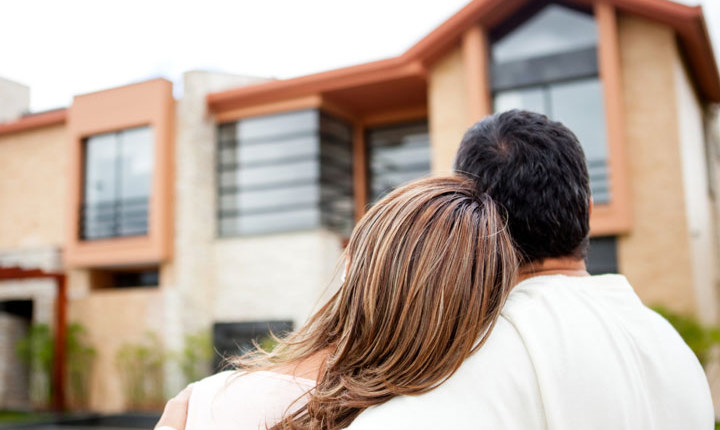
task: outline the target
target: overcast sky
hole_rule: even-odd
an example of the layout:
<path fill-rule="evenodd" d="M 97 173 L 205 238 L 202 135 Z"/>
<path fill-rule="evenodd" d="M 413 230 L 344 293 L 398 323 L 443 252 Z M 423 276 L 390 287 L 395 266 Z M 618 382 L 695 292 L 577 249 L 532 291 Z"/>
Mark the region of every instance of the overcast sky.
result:
<path fill-rule="evenodd" d="M 69 105 L 73 95 L 85 93 L 156 77 L 166 77 L 179 84 L 183 71 L 196 69 L 211 70 L 256 76 L 286 78 L 399 55 L 467 3 L 469 0 L 207 0 L 200 1 L 130 0 L 121 1 L 80 0 L 0 0 L 0 76 L 31 86 L 31 110 L 40 111 Z M 717 53 L 720 46 L 720 0 L 683 0 L 687 5 L 702 3 Z"/>

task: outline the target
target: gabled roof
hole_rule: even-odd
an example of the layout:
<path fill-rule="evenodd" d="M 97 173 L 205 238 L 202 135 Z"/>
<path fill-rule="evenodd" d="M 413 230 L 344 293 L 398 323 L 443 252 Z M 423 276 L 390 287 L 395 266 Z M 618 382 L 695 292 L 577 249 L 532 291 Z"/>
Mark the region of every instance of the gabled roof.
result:
<path fill-rule="evenodd" d="M 402 54 L 393 58 L 285 80 L 273 81 L 224 91 L 208 95 L 207 100 L 210 110 L 217 111 L 337 89 L 343 86 L 364 85 L 401 76 L 412 76 L 425 79 L 427 67 L 457 45 L 465 31 L 477 24 L 492 28 L 534 0 L 474 0 L 467 5 Z M 611 4 L 621 11 L 630 13 L 668 25 L 675 30 L 692 76 L 702 99 L 713 102 L 720 102 L 720 78 L 710 39 L 700 6 L 687 6 L 667 0 L 599 0 Z M 593 6 L 593 0 L 563 0 L 567 4 L 588 7 Z"/>

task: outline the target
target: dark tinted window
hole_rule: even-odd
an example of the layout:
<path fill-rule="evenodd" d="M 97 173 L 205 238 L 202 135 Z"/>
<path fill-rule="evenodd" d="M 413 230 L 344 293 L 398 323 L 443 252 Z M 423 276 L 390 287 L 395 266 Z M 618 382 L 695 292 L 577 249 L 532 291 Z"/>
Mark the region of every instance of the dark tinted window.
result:
<path fill-rule="evenodd" d="M 393 189 L 405 183 L 430 174 L 430 154 L 429 135 L 427 122 L 415 122 L 415 123 L 387 126 L 368 130 L 367 138 L 369 157 L 369 183 L 371 201 L 375 201 Z"/>
<path fill-rule="evenodd" d="M 216 352 L 214 363 L 216 369 L 220 369 L 224 358 L 236 356 L 248 352 L 254 348 L 253 341 L 265 348 L 271 348 L 273 343 L 270 332 L 277 336 L 281 336 L 293 330 L 293 325 L 292 321 L 253 321 L 251 322 L 231 322 L 215 323 L 213 326 L 213 347 Z"/>
<path fill-rule="evenodd" d="M 617 250 L 616 237 L 598 237 L 596 238 L 591 238 L 587 261 L 587 269 L 590 274 L 618 273 Z"/>

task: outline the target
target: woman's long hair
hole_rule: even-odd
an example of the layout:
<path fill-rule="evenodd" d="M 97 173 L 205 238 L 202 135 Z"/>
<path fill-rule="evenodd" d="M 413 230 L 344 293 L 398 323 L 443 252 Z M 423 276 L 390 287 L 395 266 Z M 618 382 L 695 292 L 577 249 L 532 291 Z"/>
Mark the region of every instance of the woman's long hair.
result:
<path fill-rule="evenodd" d="M 437 387 L 450 377 L 467 357 L 483 344 L 496 321 L 515 278 L 517 263 L 511 240 L 496 206 L 487 195 L 479 195 L 470 181 L 459 177 L 437 177 L 418 181 L 397 189 L 375 204 L 355 227 L 346 250 L 349 261 L 345 280 L 339 290 L 296 332 L 283 339 L 272 351 L 258 350 L 237 359 L 235 363 L 245 370 L 265 370 L 302 361 L 324 351 L 329 352 L 314 389 L 305 397 L 306 403 L 289 411 L 272 429 L 301 429 L 328 430 L 346 428 L 365 408 L 385 402 L 394 396 L 423 393 Z"/>

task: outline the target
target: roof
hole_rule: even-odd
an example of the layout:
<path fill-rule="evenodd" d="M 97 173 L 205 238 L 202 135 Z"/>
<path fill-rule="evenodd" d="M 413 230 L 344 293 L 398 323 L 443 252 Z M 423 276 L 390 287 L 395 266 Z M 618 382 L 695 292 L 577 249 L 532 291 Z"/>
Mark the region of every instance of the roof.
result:
<path fill-rule="evenodd" d="M 25 115 L 12 122 L 6 123 L 0 123 L 0 135 L 20 132 L 36 128 L 65 123 L 67 116 L 67 109 L 64 108 L 43 112 Z"/>
<path fill-rule="evenodd" d="M 207 100 L 210 110 L 218 111 L 338 89 L 364 85 L 405 76 L 425 79 L 427 68 L 458 44 L 464 32 L 477 23 L 490 29 L 534 0 L 474 0 L 467 5 L 402 54 L 392 58 L 285 80 L 273 81 L 209 94 Z M 702 98 L 711 102 L 720 102 L 720 77 L 701 6 L 687 6 L 667 0 L 603 0 L 620 10 L 666 24 L 674 29 L 689 66 L 690 72 Z M 563 0 L 568 4 L 588 7 L 593 5 L 593 0 Z"/>

